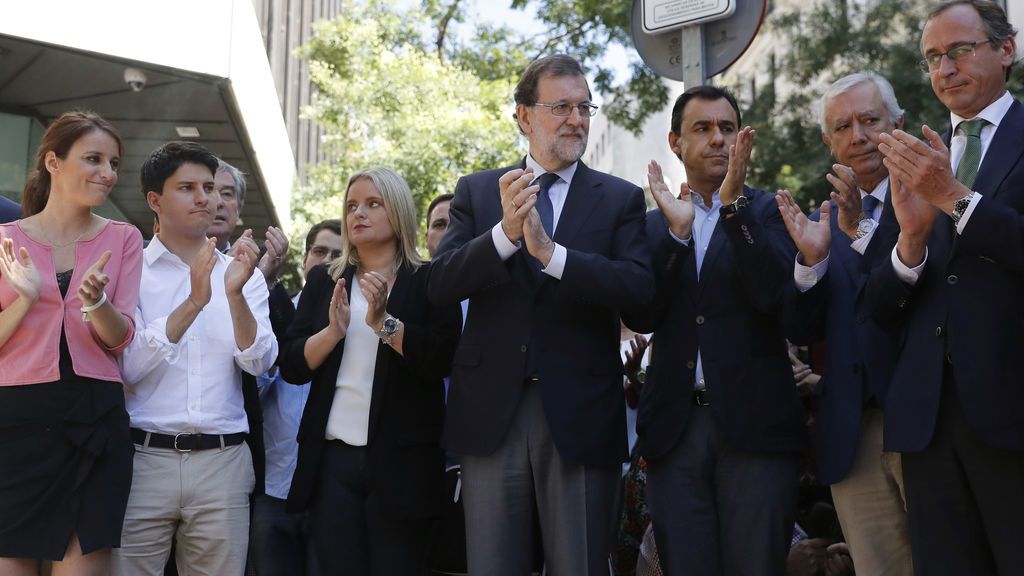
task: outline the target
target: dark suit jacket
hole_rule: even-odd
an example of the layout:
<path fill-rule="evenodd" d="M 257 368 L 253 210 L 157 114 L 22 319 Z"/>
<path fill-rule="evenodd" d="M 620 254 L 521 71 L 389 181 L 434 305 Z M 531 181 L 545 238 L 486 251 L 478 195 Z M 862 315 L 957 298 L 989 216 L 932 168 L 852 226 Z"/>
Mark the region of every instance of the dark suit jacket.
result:
<path fill-rule="evenodd" d="M 834 484 L 846 478 L 857 452 L 864 404 L 873 396 L 883 407 L 895 359 L 897 340 L 891 332 L 880 328 L 862 307 L 863 294 L 871 269 L 887 263 L 899 232 L 899 228 L 891 202 L 886 201 L 879 224 L 863 256 L 852 249 L 849 237 L 839 229 L 837 216 L 830 220 L 831 240 L 828 271 L 813 288 L 801 294 L 793 284 L 788 291 L 791 302 L 786 308 L 791 328 L 788 332 L 793 343 L 809 345 L 824 339 L 827 349 L 824 373 L 817 387 L 819 402 L 816 457 L 820 482 Z M 817 221 L 819 213 L 815 212 L 810 218 Z"/>
<path fill-rule="evenodd" d="M 443 379 L 448 371 L 459 333 L 460 313 L 458 305 L 433 306 L 427 301 L 426 286 L 429 263 L 412 272 L 404 268 L 399 272 L 388 300 L 387 311 L 404 323 L 403 356 L 382 342 L 378 344 L 369 418 L 367 457 L 368 483 L 386 496 L 380 499 L 385 511 L 394 516 L 426 517 L 440 512 L 444 495 L 444 457 L 439 441 L 444 413 Z M 311 389 L 298 430 L 299 454 L 287 504 L 288 510 L 301 511 L 309 507 L 318 479 L 327 423 L 336 388 L 336 380 L 344 352 L 343 339 L 318 369 L 312 371 L 305 360 L 304 349 L 307 339 L 327 326 L 329 306 L 335 283 L 328 275 L 326 265 L 311 270 L 280 357 L 280 367 L 285 380 L 295 383 L 311 382 Z M 353 286 L 354 267 L 348 267 L 343 274 L 347 287 Z M 363 318 L 353 316 L 349 322 L 364 322 Z"/>
<path fill-rule="evenodd" d="M 707 392 L 718 429 L 730 446 L 743 451 L 788 452 L 800 450 L 805 442 L 803 408 L 798 399 L 783 331 L 782 312 L 785 291 L 791 283 L 795 250 L 779 214 L 773 195 L 764 191 L 745 188 L 750 204 L 730 219 L 721 218 L 714 232 L 697 281 L 696 259 L 690 246 L 682 245 L 669 235 L 666 217 L 656 210 L 648 215 L 647 234 L 653 255 L 657 289 L 654 305 L 638 316 L 627 316 L 627 325 L 639 332 L 654 332 L 651 360 L 638 406 L 637 425 L 641 454 L 651 461 L 667 454 L 682 438 L 693 403 L 693 391 L 697 354 L 699 345 Z"/>
<path fill-rule="evenodd" d="M 885 437 L 886 449 L 912 453 L 927 448 L 934 432 L 941 395 L 946 353 L 951 353 L 958 402 L 979 438 L 992 447 L 1017 451 L 1024 450 L 1024 389 L 1021 359 L 1024 348 L 1024 307 L 1020 306 L 1024 288 L 1024 106 L 1015 100 L 1000 124 L 981 165 L 973 187 L 982 197 L 960 236 L 956 234 L 950 217 L 940 213 L 929 238 L 927 263 L 914 287 L 900 281 L 891 265 L 878 267 L 869 282 L 866 298 L 877 320 L 901 331 L 901 344 L 886 403 Z"/>
<path fill-rule="evenodd" d="M 432 301 L 449 305 L 470 298 L 465 328 L 452 367 L 443 445 L 454 453 L 481 456 L 491 454 L 501 443 L 516 411 L 527 374 L 529 346 L 540 383 L 547 420 L 556 449 L 565 460 L 586 464 L 615 464 L 627 458 L 622 369 L 619 353 L 619 309 L 646 304 L 653 295 L 653 280 L 645 252 L 644 229 L 645 207 L 642 190 L 625 181 L 590 169 L 579 162 L 552 240 L 568 249 L 567 259 L 561 280 L 539 272 L 524 246 L 505 262 L 499 258 L 490 231 L 502 216 L 497 178 L 515 166 L 476 173 L 459 179 L 450 210 L 450 225 L 431 270 L 429 286 Z"/>
<path fill-rule="evenodd" d="M 14 221 L 21 218 L 21 209 L 17 204 L 2 196 L 0 196 L 0 223 L 5 223 Z"/>

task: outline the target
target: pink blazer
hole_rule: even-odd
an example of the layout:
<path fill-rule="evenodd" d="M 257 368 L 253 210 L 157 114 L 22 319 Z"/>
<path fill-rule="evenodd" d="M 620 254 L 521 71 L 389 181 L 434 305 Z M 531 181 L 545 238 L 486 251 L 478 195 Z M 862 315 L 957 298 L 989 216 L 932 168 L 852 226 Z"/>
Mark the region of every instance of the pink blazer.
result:
<path fill-rule="evenodd" d="M 59 354 L 61 327 L 63 322 L 75 373 L 81 376 L 110 381 L 122 382 L 116 356 L 132 339 L 135 331 L 134 316 L 137 306 L 142 264 L 142 236 L 133 225 L 111 220 L 95 238 L 77 242 L 74 271 L 66 298 L 62 298 L 57 283 L 51 248 L 30 238 L 17 222 L 0 225 L 0 238 L 12 238 L 16 249 L 25 246 L 41 276 L 43 284 L 40 296 L 15 332 L 0 349 L 0 386 L 25 385 L 59 380 Z M 113 254 L 103 271 L 111 278 L 105 290 L 111 304 L 126 317 L 129 328 L 124 341 L 112 348 L 106 347 L 98 337 L 91 324 L 83 321 L 81 311 L 82 303 L 77 293 L 83 275 L 107 249 Z M 19 297 L 0 275 L 0 309 L 5 309 Z"/>

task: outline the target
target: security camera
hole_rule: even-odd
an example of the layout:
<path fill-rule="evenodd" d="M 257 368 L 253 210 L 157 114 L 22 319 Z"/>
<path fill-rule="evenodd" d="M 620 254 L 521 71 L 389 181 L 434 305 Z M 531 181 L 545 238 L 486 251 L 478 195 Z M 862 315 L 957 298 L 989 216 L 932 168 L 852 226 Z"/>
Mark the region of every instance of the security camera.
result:
<path fill-rule="evenodd" d="M 136 68 L 128 67 L 124 71 L 124 80 L 134 92 L 139 92 L 143 90 L 147 81 L 147 75 L 141 70 Z"/>

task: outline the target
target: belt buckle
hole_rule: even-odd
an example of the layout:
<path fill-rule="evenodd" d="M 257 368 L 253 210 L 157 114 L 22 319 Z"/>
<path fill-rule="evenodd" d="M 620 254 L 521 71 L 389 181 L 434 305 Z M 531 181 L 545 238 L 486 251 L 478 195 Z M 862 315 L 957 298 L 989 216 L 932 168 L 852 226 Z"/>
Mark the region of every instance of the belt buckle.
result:
<path fill-rule="evenodd" d="M 711 405 L 707 398 L 707 394 L 706 390 L 696 390 L 694 393 L 694 400 L 696 405 L 700 407 L 705 407 Z"/>
<path fill-rule="evenodd" d="M 192 433 L 181 432 L 174 436 L 173 444 L 173 448 L 177 451 L 181 453 L 188 453 L 194 449 L 192 448 L 185 449 L 178 446 L 179 439 L 183 436 L 196 436 Z"/>

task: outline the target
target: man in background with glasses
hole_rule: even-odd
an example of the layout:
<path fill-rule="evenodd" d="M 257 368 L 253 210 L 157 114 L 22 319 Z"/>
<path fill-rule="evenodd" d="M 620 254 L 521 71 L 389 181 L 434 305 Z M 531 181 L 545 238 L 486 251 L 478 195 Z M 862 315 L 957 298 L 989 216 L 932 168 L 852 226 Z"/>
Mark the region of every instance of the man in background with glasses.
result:
<path fill-rule="evenodd" d="M 515 121 L 529 143 L 529 155 L 517 165 L 461 177 L 450 206 L 450 226 L 431 265 L 429 292 L 436 304 L 453 304 L 470 297 L 472 303 L 453 365 L 443 440 L 446 449 L 461 456 L 470 574 L 520 576 L 530 573 L 535 513 L 539 520 L 547 572 L 561 576 L 607 575 L 614 496 L 627 453 L 618 320 L 620 311 L 648 304 L 655 291 L 645 248 L 643 192 L 633 184 L 593 170 L 578 161 L 586 148 L 593 106 L 588 83 L 577 60 L 557 54 L 536 60 L 526 68 L 515 90 Z"/>
<path fill-rule="evenodd" d="M 1024 342 L 1024 200 L 1024 107 L 1006 91 L 1006 82 L 1016 58 L 1015 32 L 998 4 L 985 0 L 959 0 L 941 4 L 930 12 L 919 42 L 934 93 L 950 111 L 951 132 L 942 136 L 923 126 L 924 142 L 900 130 L 879 138 L 891 180 L 891 196 L 901 233 L 889 261 L 874 271 L 866 292 L 867 303 L 880 322 L 890 322 L 903 338 L 886 403 L 885 424 L 886 449 L 902 452 L 913 562 L 917 574 L 1020 574 L 1024 556 L 1024 390 L 1020 360 Z"/>

